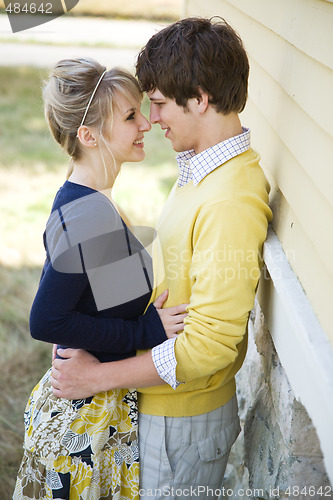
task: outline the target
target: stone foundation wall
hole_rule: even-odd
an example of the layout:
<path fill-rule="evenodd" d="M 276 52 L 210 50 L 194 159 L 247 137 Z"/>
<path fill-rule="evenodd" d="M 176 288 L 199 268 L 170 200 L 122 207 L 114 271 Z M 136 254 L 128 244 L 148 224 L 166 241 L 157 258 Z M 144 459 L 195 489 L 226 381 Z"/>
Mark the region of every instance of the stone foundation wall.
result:
<path fill-rule="evenodd" d="M 325 470 L 322 453 L 315 429 L 304 407 L 295 398 L 268 331 L 259 305 L 257 302 L 251 314 L 251 320 L 249 330 L 249 344 L 246 360 L 237 377 L 237 392 L 242 428 L 242 432 L 232 450 L 227 468 L 224 486 L 230 500 L 251 499 L 300 499 L 298 500 L 333 498 L 331 486 Z"/>

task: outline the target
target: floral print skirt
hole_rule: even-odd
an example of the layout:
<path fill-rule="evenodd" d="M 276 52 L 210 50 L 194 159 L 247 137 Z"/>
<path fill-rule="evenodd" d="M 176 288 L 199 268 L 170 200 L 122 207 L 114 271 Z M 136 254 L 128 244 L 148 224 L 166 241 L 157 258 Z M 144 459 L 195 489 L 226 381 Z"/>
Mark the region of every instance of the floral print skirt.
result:
<path fill-rule="evenodd" d="M 97 394 L 90 398 L 79 400 L 60 399 L 53 395 L 50 383 L 50 369 L 32 391 L 25 412 L 25 427 L 24 454 L 18 474 L 13 500 L 46 499 L 76 500 L 123 499 L 137 500 L 139 496 L 139 471 L 137 395 L 135 390 L 113 390 Z"/>

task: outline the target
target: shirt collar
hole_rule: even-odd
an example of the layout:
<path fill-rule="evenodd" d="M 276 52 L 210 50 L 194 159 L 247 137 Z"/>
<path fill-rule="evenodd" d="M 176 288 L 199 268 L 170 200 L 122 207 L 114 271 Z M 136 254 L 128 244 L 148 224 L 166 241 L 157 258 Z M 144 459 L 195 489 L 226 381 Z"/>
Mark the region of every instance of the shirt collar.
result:
<path fill-rule="evenodd" d="M 238 135 L 221 142 L 196 155 L 194 149 L 179 153 L 176 157 L 180 171 L 178 182 L 178 186 L 183 186 L 193 179 L 193 185 L 197 185 L 202 179 L 216 168 L 236 156 L 246 151 L 250 148 L 250 129 L 242 127 L 243 132 Z"/>

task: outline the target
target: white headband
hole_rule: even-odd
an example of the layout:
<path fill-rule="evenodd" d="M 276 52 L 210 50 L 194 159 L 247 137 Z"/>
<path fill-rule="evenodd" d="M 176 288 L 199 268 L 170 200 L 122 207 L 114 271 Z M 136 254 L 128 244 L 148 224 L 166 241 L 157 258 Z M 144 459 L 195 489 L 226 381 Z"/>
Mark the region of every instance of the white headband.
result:
<path fill-rule="evenodd" d="M 80 124 L 80 128 L 82 126 L 84 122 L 88 112 L 90 106 L 96 92 L 103 78 L 107 71 L 108 70 L 105 70 L 100 77 L 93 91 L 89 101 L 87 105 L 86 109 L 81 122 Z"/>

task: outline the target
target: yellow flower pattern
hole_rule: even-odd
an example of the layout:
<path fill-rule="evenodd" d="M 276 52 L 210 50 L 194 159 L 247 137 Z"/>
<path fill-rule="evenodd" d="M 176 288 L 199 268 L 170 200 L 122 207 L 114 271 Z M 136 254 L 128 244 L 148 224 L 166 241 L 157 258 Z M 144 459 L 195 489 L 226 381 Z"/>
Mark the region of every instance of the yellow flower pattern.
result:
<path fill-rule="evenodd" d="M 126 499 L 135 500 L 139 499 L 139 465 L 136 392 L 132 390 L 116 390 L 100 393 L 90 398 L 72 401 L 56 398 L 52 393 L 49 370 L 31 393 L 25 412 L 25 430 L 24 453 L 12 500 L 44 500 L 56 498 L 72 500 Z"/>

